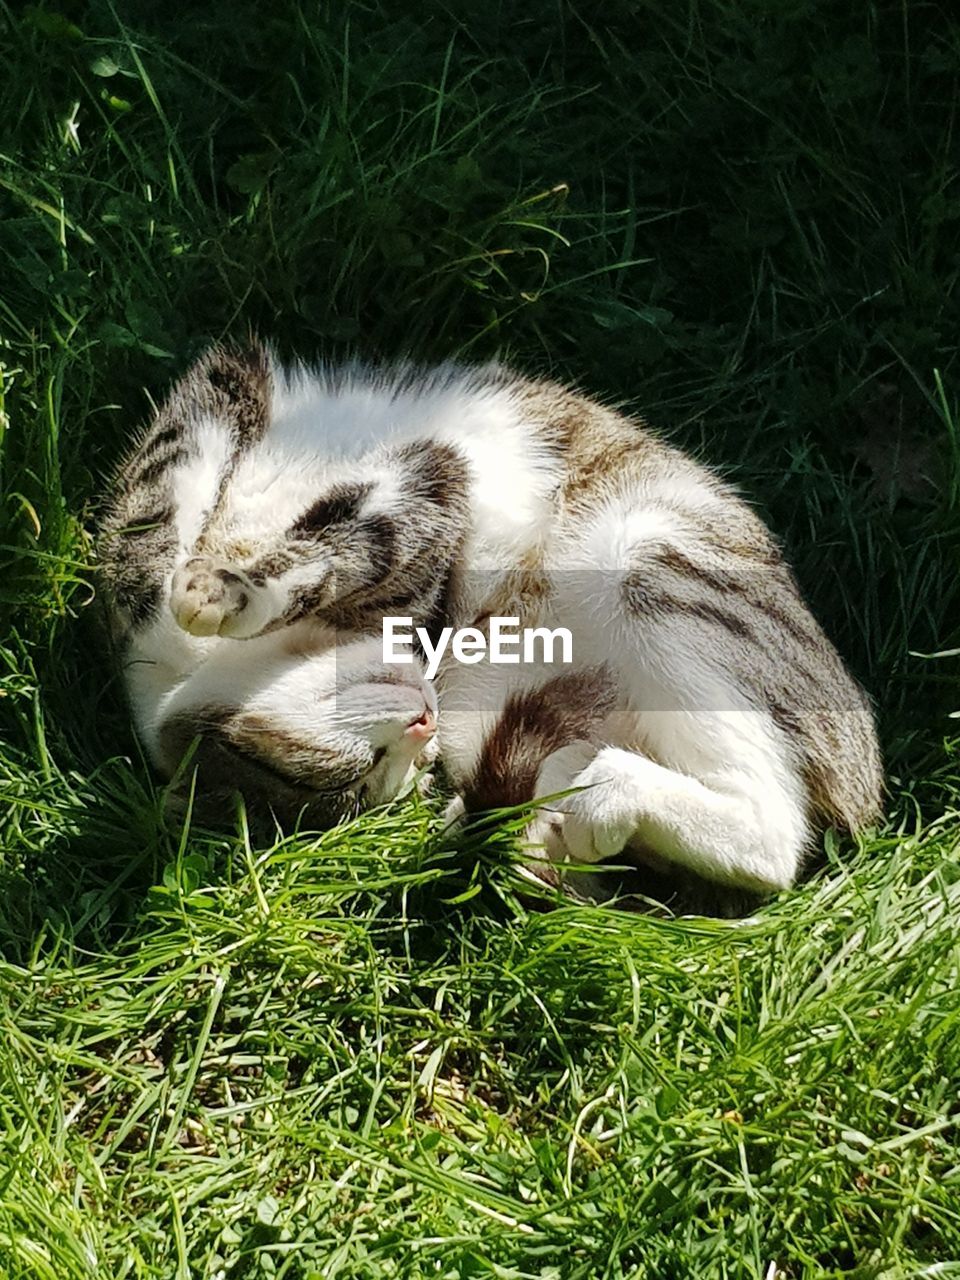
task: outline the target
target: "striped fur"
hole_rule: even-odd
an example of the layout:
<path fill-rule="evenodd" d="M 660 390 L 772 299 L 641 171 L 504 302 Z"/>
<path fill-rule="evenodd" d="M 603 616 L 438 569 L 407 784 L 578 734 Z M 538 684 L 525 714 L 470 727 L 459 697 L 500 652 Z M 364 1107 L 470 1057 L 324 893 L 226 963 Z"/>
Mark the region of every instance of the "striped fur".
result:
<path fill-rule="evenodd" d="M 683 882 L 706 880 L 758 894 L 790 885 L 823 828 L 834 825 L 856 830 L 874 821 L 880 812 L 881 774 L 875 731 L 867 701 L 805 605 L 789 569 L 763 523 L 726 484 L 636 423 L 560 387 L 525 383 L 517 394 L 525 414 L 555 451 L 559 474 L 550 531 L 526 569 L 540 584 L 534 593 L 504 592 L 527 625 L 568 626 L 574 635 L 575 671 L 604 670 L 617 691 L 617 707 L 597 725 L 595 716 L 584 716 L 581 732 L 543 758 L 541 734 L 527 721 L 520 732 L 512 708 L 521 691 L 529 706 L 540 683 L 546 720 L 552 724 L 550 673 L 515 669 L 463 670 L 450 663 L 441 671 L 441 754 L 470 808 L 479 777 L 491 775 L 490 751 L 498 745 L 524 777 L 539 763 L 534 797 L 578 788 L 542 815 L 530 832 L 554 856 L 589 861 L 630 857 L 661 871 L 671 866 Z M 466 590 L 467 613 L 485 592 L 497 593 L 488 574 L 481 589 Z M 521 742 L 527 743 L 531 758 L 520 765 Z"/>
<path fill-rule="evenodd" d="M 373 651 L 384 614 L 410 615 L 416 625 L 486 626 L 490 615 L 517 616 L 523 625 L 567 626 L 575 636 L 572 668 L 443 664 L 438 679 L 441 759 L 468 810 L 572 792 L 546 806 L 529 833 L 554 858 L 627 858 L 663 873 L 762 894 L 791 883 L 821 830 L 832 823 L 857 830 L 879 814 L 882 774 L 867 700 L 812 617 L 768 530 L 731 488 L 643 426 L 572 391 L 491 368 L 282 370 L 255 344 L 248 351 L 208 353 L 173 392 L 117 477 L 100 544 L 110 614 L 126 655 L 135 718 L 156 760 L 168 772 L 194 729 L 228 783 L 233 760 L 248 791 L 319 795 L 380 797 L 409 779 L 414 760 L 405 719 L 430 699 L 416 665 L 374 671 Z M 362 785 L 371 752 L 337 735 L 338 666 L 364 690 L 363 711 L 376 721 L 376 684 L 402 699 L 391 731 L 398 762 L 381 787 Z M 317 801 L 312 812 L 335 816 L 345 804 Z M 371 746 L 371 730 L 353 721 L 349 731 Z M 336 662 L 359 647 L 364 662 Z M 306 721 L 296 708 L 323 708 Z"/>

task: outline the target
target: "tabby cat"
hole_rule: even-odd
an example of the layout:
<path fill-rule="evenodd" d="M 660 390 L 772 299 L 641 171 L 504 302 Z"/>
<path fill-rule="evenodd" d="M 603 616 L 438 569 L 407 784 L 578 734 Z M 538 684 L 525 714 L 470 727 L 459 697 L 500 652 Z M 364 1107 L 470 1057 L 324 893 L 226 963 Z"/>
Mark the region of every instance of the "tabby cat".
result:
<path fill-rule="evenodd" d="M 102 578 L 138 730 L 158 768 L 172 777 L 192 743 L 196 750 L 175 795 L 198 768 L 194 807 L 215 818 L 238 790 L 252 810 L 322 825 L 398 793 L 437 752 L 466 812 L 550 798 L 531 822 L 530 841 L 554 859 L 629 861 L 763 894 L 790 885 L 825 826 L 861 829 L 880 814 L 881 773 L 874 725 L 866 698 L 805 606 L 791 572 L 761 520 L 726 483 L 635 421 L 554 383 L 529 380 L 499 366 L 282 368 L 262 345 L 209 351 L 175 388 L 118 472 L 101 533 Z M 417 662 L 385 664 L 380 636 L 385 616 L 407 617 L 433 635 L 441 625 L 488 630 L 491 617 L 510 616 L 524 626 L 567 627 L 574 638 L 571 663 L 461 664 L 446 654 L 433 687 Z"/>

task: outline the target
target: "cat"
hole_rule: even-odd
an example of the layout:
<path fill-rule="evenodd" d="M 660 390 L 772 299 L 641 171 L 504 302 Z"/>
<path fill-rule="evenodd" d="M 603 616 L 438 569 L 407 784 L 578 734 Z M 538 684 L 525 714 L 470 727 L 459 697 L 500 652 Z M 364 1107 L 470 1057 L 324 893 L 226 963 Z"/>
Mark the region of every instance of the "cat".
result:
<path fill-rule="evenodd" d="M 167 794 L 168 807 L 179 820 L 187 813 L 215 828 L 232 812 L 235 795 L 243 794 L 251 827 L 266 838 L 276 822 L 324 828 L 401 792 L 435 755 L 437 695 L 418 669 L 383 665 L 380 640 L 366 630 L 334 625 L 297 606 L 283 624 L 241 644 L 227 637 L 237 611 L 250 623 L 242 588 L 247 578 L 200 553 L 215 545 L 239 559 L 241 544 L 218 542 L 215 521 L 244 478 L 237 465 L 267 430 L 273 374 L 267 352 L 255 344 L 242 352 L 212 350 L 177 385 L 113 477 L 98 536 L 101 593 L 137 731 L 152 762 L 174 785 Z M 292 459 L 261 451 L 262 474 L 249 485 L 246 536 L 261 542 L 270 523 L 302 495 L 327 492 L 325 465 L 309 437 Z M 371 556 L 376 554 L 377 530 L 371 530 Z"/>
<path fill-rule="evenodd" d="M 869 702 L 804 604 L 792 574 L 765 525 L 732 488 L 644 425 L 571 390 L 492 366 L 282 368 L 260 343 L 245 349 L 209 351 L 179 384 L 118 472 L 100 541 L 109 612 L 124 655 L 134 718 L 154 760 L 168 775 L 196 736 L 203 794 L 216 806 L 231 788 L 288 816 L 298 804 L 317 822 L 389 797 L 437 752 L 466 813 L 553 797 L 531 821 L 530 840 L 554 860 L 623 860 L 761 895 L 790 886 L 824 827 L 860 830 L 879 816 L 883 777 Z M 383 664 L 379 641 L 385 616 L 402 616 L 430 631 L 446 625 L 487 631 L 492 617 L 509 616 L 528 626 L 569 627 L 575 659 L 560 673 L 550 663 L 466 666 L 447 655 L 436 678 L 440 717 L 420 663 Z M 378 711 L 377 690 L 399 700 L 390 716 Z M 352 689 L 348 734 L 339 704 Z"/>

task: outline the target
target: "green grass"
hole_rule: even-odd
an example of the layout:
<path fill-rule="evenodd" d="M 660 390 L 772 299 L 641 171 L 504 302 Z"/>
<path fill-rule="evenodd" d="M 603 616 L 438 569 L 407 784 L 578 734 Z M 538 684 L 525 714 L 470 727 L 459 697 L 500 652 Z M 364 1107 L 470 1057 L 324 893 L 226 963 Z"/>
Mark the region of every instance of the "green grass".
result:
<path fill-rule="evenodd" d="M 956 412 L 960 201 L 956 161 L 960 26 L 946 5 L 811 1 L 414 5 L 174 4 L 66 0 L 0 11 L 0 1278 L 399 1278 L 960 1277 L 960 836 L 956 655 L 960 632 L 960 421 Z M 264 848 L 166 830 L 155 782 L 136 747 L 97 622 L 90 536 L 105 478 L 137 423 L 201 344 L 251 325 L 293 354 L 505 355 L 635 408 L 738 480 L 784 539 L 816 611 L 877 700 L 890 779 L 889 824 L 858 846 L 830 842 L 819 873 L 745 922 L 643 917 L 570 907 L 542 913 L 518 896 L 511 828 L 453 847 L 433 806 L 408 802 L 332 833 Z"/>

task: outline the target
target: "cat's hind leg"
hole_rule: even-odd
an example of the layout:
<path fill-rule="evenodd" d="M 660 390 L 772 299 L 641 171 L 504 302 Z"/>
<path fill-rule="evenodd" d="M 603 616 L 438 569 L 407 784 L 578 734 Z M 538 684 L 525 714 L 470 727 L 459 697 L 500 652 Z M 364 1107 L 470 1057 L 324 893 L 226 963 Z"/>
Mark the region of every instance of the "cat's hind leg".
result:
<path fill-rule="evenodd" d="M 576 789 L 549 804 L 538 824 L 550 854 L 592 863 L 613 857 L 633 847 L 653 853 L 658 863 L 672 863 L 708 880 L 761 893 L 777 892 L 794 883 L 809 834 L 800 799 L 770 775 L 762 780 L 743 775 L 707 783 L 660 764 L 633 751 L 607 746 L 599 749 L 580 742 L 558 752 L 544 762 L 537 793 L 546 796 L 567 788 Z"/>

